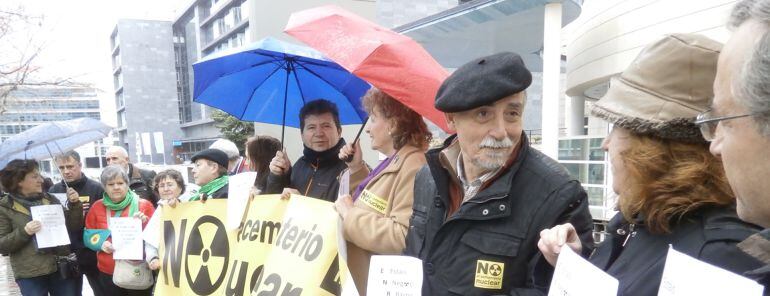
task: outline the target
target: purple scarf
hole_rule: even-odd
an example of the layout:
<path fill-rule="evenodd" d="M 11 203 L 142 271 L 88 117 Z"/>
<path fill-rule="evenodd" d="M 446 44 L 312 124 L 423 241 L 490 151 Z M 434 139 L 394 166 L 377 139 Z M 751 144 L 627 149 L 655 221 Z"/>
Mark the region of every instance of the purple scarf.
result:
<path fill-rule="evenodd" d="M 386 168 L 392 161 L 393 157 L 391 156 L 382 161 L 375 169 L 370 172 L 367 176 L 357 187 L 353 195 L 353 201 L 357 200 L 357 199 L 361 193 L 371 180 Z"/>

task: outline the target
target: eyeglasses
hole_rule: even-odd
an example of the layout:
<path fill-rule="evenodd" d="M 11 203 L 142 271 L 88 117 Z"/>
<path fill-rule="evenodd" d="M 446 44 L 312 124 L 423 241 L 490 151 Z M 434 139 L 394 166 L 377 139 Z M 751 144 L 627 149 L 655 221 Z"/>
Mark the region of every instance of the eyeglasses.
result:
<path fill-rule="evenodd" d="M 713 117 L 713 110 L 709 110 L 699 114 L 696 119 L 693 123 L 699 126 L 701 132 L 704 139 L 710 142 L 714 140 L 715 136 L 715 132 L 718 125 L 720 121 L 728 120 L 746 117 L 756 115 L 756 113 L 749 113 L 740 115 L 736 115 L 719 117 Z"/>

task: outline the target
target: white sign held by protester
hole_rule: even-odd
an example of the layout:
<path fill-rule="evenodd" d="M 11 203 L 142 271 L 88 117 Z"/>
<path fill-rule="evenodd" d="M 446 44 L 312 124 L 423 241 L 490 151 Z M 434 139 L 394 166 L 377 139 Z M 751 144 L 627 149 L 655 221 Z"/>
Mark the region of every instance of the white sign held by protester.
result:
<path fill-rule="evenodd" d="M 243 172 L 229 177 L 228 184 L 227 219 L 226 225 L 229 230 L 234 230 L 239 227 L 247 207 L 250 191 L 253 186 L 257 176 L 257 172 Z"/>
<path fill-rule="evenodd" d="M 109 220 L 109 228 L 111 232 L 112 240 L 112 245 L 115 250 L 113 254 L 113 259 L 120 260 L 143 260 L 143 251 L 144 251 L 142 235 L 142 221 L 139 219 L 131 217 L 111 217 Z"/>
<path fill-rule="evenodd" d="M 345 195 L 350 194 L 350 170 L 346 168 L 342 174 L 339 179 L 338 196 L 338 198 Z"/>
<path fill-rule="evenodd" d="M 367 295 L 376 296 L 388 296 L 392 295 L 415 296 L 421 295 L 423 277 L 422 266 L 422 261 L 417 258 L 407 256 L 387 255 L 376 255 L 371 257 L 368 281 Z"/>
<path fill-rule="evenodd" d="M 59 200 L 61 205 L 66 205 L 67 203 L 67 194 L 65 193 L 50 193 Z"/>
<path fill-rule="evenodd" d="M 39 248 L 46 248 L 71 244 L 66 227 L 66 223 L 62 206 L 57 204 L 52 205 L 43 205 L 30 207 L 30 213 L 33 220 L 41 222 L 42 226 L 40 231 L 35 234 L 38 249 Z"/>
<path fill-rule="evenodd" d="M 661 296 L 673 296 L 696 295 L 704 296 L 715 295 L 730 295 L 759 296 L 763 294 L 763 287 L 754 281 L 731 272 L 696 259 L 678 251 L 669 246 L 668 254 L 665 263 L 658 295 Z"/>
<path fill-rule="evenodd" d="M 168 207 L 165 205 L 165 201 L 159 201 L 159 207 L 154 211 L 153 215 L 150 219 L 142 232 L 142 237 L 144 241 L 155 248 L 159 248 L 160 240 L 160 218 L 162 215 L 162 211 L 164 207 Z"/>
<path fill-rule="evenodd" d="M 582 295 L 603 296 L 616 296 L 619 284 L 618 280 L 606 273 L 577 254 L 568 247 L 563 246 L 559 255 L 551 283 L 548 296 Z"/>

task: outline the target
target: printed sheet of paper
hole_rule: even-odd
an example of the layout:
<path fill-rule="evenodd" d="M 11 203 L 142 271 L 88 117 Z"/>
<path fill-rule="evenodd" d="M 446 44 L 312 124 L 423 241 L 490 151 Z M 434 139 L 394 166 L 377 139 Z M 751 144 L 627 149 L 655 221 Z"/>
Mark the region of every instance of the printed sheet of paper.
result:
<path fill-rule="evenodd" d="M 226 224 L 228 229 L 233 230 L 239 227 L 247 207 L 249 196 L 251 189 L 254 185 L 255 180 L 257 176 L 257 172 L 245 172 L 236 175 L 230 176 L 228 183 L 227 218 Z"/>
<path fill-rule="evenodd" d="M 371 257 L 368 281 L 367 295 L 376 296 L 396 295 L 411 296 L 417 296 L 421 295 L 423 277 L 422 266 L 422 261 L 417 258 L 407 256 L 385 255 L 376 255 Z"/>
<path fill-rule="evenodd" d="M 41 230 L 35 235 L 38 248 L 46 248 L 70 244 L 69 236 L 66 227 L 66 223 L 62 205 L 42 205 L 40 206 L 34 206 L 29 209 L 33 220 L 40 221 L 42 225 Z"/>
<path fill-rule="evenodd" d="M 577 254 L 565 245 L 561 250 L 555 269 L 548 296 L 579 295 L 608 296 L 616 296 L 619 284 L 618 280 L 606 273 Z"/>
<path fill-rule="evenodd" d="M 345 195 L 350 194 L 350 170 L 346 168 L 340 177 L 339 181 L 338 198 Z"/>
<path fill-rule="evenodd" d="M 162 215 L 162 211 L 164 207 L 168 207 L 165 205 L 159 207 L 154 211 L 153 215 L 148 222 L 145 228 L 142 232 L 142 237 L 145 242 L 154 247 L 157 248 L 159 247 L 160 239 L 160 226 L 161 228 L 160 220 Z"/>
<path fill-rule="evenodd" d="M 763 287 L 754 281 L 731 272 L 699 260 L 677 251 L 670 246 L 669 249 L 658 294 L 660 296 L 700 295 L 702 296 L 715 295 L 729 295 L 760 296 L 763 292 Z"/>
<path fill-rule="evenodd" d="M 142 236 L 142 224 L 140 219 L 129 217 L 111 217 L 109 221 L 109 228 L 111 232 L 112 244 L 115 251 L 113 254 L 113 259 L 119 260 L 123 259 L 128 260 L 143 260 L 143 254 L 144 248 Z"/>

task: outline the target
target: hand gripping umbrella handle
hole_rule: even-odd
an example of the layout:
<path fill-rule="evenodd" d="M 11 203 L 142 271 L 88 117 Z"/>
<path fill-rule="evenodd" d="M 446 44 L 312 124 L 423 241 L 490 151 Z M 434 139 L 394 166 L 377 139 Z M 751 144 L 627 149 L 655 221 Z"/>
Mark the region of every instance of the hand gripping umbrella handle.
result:
<path fill-rule="evenodd" d="M 353 142 L 352 141 L 352 146 L 355 146 L 356 142 L 358 142 L 360 136 L 365 126 L 368 121 L 368 117 L 366 117 L 357 134 Z M 353 159 L 355 152 L 355 148 L 352 154 L 349 155 L 343 159 L 346 163 L 350 163 Z"/>

